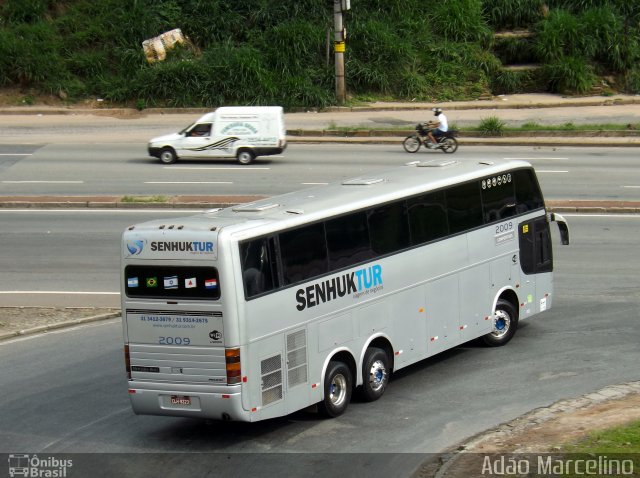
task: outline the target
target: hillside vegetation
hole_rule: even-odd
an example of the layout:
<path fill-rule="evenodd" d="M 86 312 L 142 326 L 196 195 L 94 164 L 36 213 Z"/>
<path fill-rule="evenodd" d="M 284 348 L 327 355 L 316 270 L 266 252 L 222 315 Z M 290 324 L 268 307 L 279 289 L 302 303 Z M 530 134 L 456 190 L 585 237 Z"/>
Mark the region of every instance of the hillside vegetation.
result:
<path fill-rule="evenodd" d="M 137 106 L 212 106 L 238 104 L 278 104 L 288 107 L 323 107 L 334 103 L 334 66 L 328 40 L 333 38 L 332 0 L 3 0 L 0 5 L 0 86 L 19 88 L 23 95 L 50 93 L 71 101 L 99 97 L 112 102 Z M 351 0 L 352 9 L 343 17 L 348 32 L 345 66 L 348 95 L 356 100 L 383 99 L 435 101 L 476 98 L 488 94 L 540 91 L 584 94 L 604 85 L 604 91 L 640 93 L 640 41 L 640 2 L 625 0 L 451 0 L 436 2 L 412 0 Z M 165 61 L 148 64 L 141 45 L 143 41 L 179 27 L 192 43 L 172 50 Z M 516 29 L 516 34 L 495 34 Z"/>

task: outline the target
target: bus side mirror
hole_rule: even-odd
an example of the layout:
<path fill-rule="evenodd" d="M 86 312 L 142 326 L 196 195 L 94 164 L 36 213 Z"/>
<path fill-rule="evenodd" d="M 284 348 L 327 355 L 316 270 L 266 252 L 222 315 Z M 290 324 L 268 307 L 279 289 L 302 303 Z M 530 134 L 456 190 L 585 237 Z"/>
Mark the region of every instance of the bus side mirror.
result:
<path fill-rule="evenodd" d="M 568 224 L 565 218 L 559 214 L 555 213 L 549 213 L 548 215 L 549 221 L 556 222 L 558 226 L 560 234 L 561 242 L 564 245 L 569 245 L 569 229 Z"/>

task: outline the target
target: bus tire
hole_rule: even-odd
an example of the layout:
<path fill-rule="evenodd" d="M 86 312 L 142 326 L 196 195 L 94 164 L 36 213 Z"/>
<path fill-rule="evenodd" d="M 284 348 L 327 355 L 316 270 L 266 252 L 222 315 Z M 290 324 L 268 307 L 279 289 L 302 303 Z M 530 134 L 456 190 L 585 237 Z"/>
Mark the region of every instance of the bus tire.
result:
<path fill-rule="evenodd" d="M 385 350 L 375 347 L 371 347 L 366 350 L 363 366 L 363 383 L 360 394 L 365 401 L 371 402 L 380 398 L 384 393 L 389 382 L 390 374 L 390 369 L 389 358 Z"/>
<path fill-rule="evenodd" d="M 353 379 L 351 371 L 345 363 L 337 361 L 330 361 L 325 375 L 324 384 L 324 400 L 318 404 L 318 410 L 321 415 L 328 418 L 334 418 L 339 416 L 345 412 L 350 402 L 352 393 L 353 383 Z"/>
<path fill-rule="evenodd" d="M 177 156 L 173 148 L 167 147 L 166 147 L 161 150 L 159 157 L 160 161 L 165 164 L 172 164 L 176 162 L 177 158 Z"/>
<path fill-rule="evenodd" d="M 251 150 L 247 149 L 243 149 L 237 152 L 237 160 L 240 164 L 245 165 L 251 164 L 255 158 L 255 154 Z"/>
<path fill-rule="evenodd" d="M 493 319 L 494 331 L 487 334 L 482 337 L 484 344 L 492 347 L 502 346 L 509 342 L 515 334 L 517 329 L 518 321 L 517 311 L 511 302 L 503 299 L 499 299 L 494 312 Z"/>

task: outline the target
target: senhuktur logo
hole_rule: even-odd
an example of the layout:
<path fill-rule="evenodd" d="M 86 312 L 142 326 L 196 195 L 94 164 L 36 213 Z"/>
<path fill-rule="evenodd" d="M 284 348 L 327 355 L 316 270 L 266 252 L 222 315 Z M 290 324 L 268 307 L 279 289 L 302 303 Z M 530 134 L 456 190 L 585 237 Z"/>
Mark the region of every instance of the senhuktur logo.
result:
<path fill-rule="evenodd" d="M 130 255 L 138 255 L 142 252 L 145 245 L 146 240 L 129 240 L 126 245 Z"/>

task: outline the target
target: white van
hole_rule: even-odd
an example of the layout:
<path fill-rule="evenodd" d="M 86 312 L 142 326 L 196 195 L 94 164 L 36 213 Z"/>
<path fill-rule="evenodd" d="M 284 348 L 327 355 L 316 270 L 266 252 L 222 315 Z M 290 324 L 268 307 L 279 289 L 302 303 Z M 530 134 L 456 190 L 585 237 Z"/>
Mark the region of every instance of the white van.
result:
<path fill-rule="evenodd" d="M 227 158 L 234 157 L 242 164 L 250 164 L 255 157 L 282 153 L 286 147 L 286 134 L 283 107 L 220 107 L 216 111 L 206 114 L 179 132 L 151 139 L 148 145 L 149 156 L 157 157 L 162 163 L 169 164 L 174 163 L 177 159 L 210 158 Z"/>

